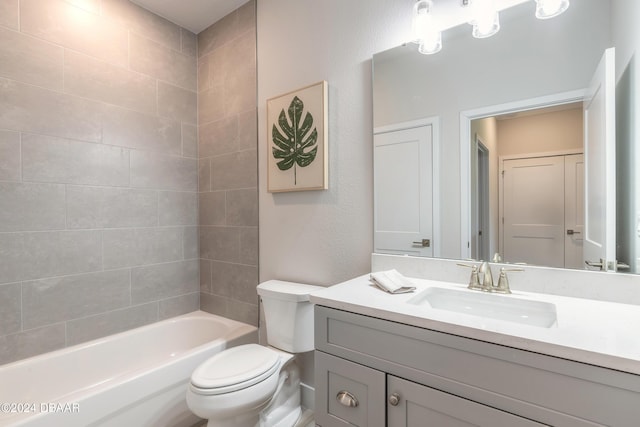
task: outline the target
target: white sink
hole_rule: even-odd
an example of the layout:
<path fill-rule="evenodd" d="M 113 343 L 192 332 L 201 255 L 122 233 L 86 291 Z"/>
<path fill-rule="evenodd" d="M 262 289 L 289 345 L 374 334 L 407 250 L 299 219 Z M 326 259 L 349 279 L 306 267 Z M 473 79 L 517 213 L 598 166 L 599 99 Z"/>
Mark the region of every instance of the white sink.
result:
<path fill-rule="evenodd" d="M 442 310 L 498 320 L 519 323 L 537 327 L 550 328 L 556 325 L 557 321 L 556 304 L 540 301 L 536 301 L 508 296 L 473 291 L 457 290 L 435 287 L 431 287 L 410 298 L 406 303 Z"/>

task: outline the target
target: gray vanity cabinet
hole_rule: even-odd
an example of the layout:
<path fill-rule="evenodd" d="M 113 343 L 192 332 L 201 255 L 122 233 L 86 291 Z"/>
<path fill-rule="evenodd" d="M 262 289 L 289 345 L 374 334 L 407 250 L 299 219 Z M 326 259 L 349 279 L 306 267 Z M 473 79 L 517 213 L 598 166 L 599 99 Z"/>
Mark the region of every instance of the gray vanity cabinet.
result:
<path fill-rule="evenodd" d="M 322 427 L 355 426 L 362 427 L 443 426 L 485 426 L 500 427 L 539 426 L 588 427 L 598 426 L 635 427 L 640 425 L 640 376 L 436 331 L 321 306 L 315 306 L 315 376 L 316 392 L 315 413 L 317 425 Z"/>

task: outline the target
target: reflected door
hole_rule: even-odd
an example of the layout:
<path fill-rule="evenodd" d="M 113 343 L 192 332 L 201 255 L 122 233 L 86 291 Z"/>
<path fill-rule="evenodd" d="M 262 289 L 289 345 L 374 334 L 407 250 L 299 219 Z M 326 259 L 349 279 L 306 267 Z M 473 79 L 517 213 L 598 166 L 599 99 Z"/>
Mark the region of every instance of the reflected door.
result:
<path fill-rule="evenodd" d="M 546 157 L 505 160 L 503 178 L 504 187 L 503 210 L 504 243 L 503 250 L 503 259 L 508 262 L 521 262 L 529 264 L 556 267 L 564 267 L 564 205 L 565 201 L 564 186 L 564 156 Z"/>
<path fill-rule="evenodd" d="M 615 49 L 611 48 L 606 50 L 594 74 L 584 101 L 585 175 L 585 217 L 584 260 L 588 268 L 601 270 L 616 269 L 615 234 L 616 207 L 615 170 Z"/>
<path fill-rule="evenodd" d="M 433 127 L 428 125 L 415 128 L 383 133 L 374 135 L 374 251 L 378 253 L 405 254 L 433 257 L 433 166 Z"/>

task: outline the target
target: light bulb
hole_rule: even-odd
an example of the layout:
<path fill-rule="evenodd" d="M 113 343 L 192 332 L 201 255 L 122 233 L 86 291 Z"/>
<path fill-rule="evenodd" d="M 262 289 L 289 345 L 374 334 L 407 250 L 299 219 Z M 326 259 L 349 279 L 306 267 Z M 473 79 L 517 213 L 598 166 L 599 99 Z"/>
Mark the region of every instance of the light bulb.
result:
<path fill-rule="evenodd" d="M 569 0 L 536 0 L 536 17 L 539 19 L 547 19 L 552 18 L 559 15 L 568 9 L 569 5 Z"/>
<path fill-rule="evenodd" d="M 419 44 L 418 52 L 425 54 L 431 54 L 436 53 L 441 50 L 442 46 L 441 33 L 436 26 L 431 12 L 432 0 L 418 0 L 414 6 L 413 23 L 412 29 L 414 42 Z"/>
<path fill-rule="evenodd" d="M 499 13 L 495 11 L 491 13 L 484 13 L 479 15 L 472 23 L 473 27 L 472 32 L 473 37 L 478 38 L 486 38 L 494 35 L 500 30 Z"/>
<path fill-rule="evenodd" d="M 438 52 L 442 49 L 442 43 L 441 32 L 437 31 L 428 34 L 425 38 L 421 39 L 418 49 L 419 53 L 424 54 L 434 54 Z"/>

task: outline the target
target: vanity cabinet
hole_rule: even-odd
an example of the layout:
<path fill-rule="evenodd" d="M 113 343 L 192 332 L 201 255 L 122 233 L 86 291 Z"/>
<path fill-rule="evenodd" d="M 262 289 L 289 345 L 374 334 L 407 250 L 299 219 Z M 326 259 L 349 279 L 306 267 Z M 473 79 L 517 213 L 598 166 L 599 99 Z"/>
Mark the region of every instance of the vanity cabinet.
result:
<path fill-rule="evenodd" d="M 371 427 L 388 426 L 503 426 L 507 427 L 548 425 L 573 427 L 598 426 L 637 426 L 640 421 L 640 376 L 504 346 L 321 306 L 315 306 L 315 340 L 316 424 L 322 427 L 349 426 Z"/>

